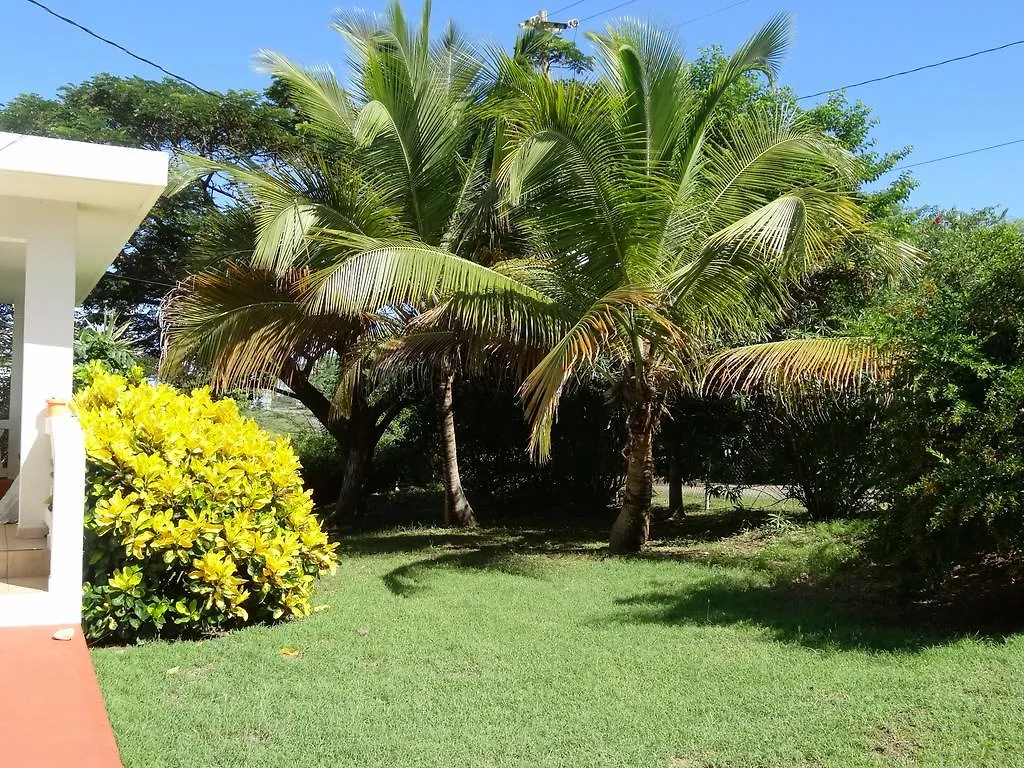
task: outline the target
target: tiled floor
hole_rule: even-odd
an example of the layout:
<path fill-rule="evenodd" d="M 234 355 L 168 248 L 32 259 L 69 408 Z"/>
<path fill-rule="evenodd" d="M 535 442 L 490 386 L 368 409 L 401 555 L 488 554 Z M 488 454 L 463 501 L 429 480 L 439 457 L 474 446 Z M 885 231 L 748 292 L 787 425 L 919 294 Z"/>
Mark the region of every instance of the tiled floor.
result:
<path fill-rule="evenodd" d="M 30 594 L 47 591 L 48 587 L 48 577 L 12 577 L 0 578 L 0 596 L 5 595 Z"/>
<path fill-rule="evenodd" d="M 49 555 L 45 538 L 23 538 L 17 535 L 17 526 L 12 524 L 0 525 L 0 594 L 14 594 L 22 591 L 39 589 L 39 584 L 43 582 L 45 590 L 46 576 L 49 572 Z"/>

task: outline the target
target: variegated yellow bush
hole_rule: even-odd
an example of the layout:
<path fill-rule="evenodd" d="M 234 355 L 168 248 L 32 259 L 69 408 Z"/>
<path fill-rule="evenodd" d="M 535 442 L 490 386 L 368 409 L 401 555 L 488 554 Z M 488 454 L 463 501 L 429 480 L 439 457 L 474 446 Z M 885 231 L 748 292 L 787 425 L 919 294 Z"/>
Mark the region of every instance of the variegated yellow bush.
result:
<path fill-rule="evenodd" d="M 233 400 L 213 400 L 206 389 L 184 394 L 168 386 L 144 383 L 139 369 L 125 378 L 93 365 L 85 369 L 86 386 L 74 398 L 86 437 L 87 471 L 85 626 L 89 637 L 128 639 L 219 631 L 247 623 L 304 617 L 310 612 L 313 587 L 318 576 L 336 567 L 334 549 L 312 511 L 311 497 L 302 489 L 298 460 L 287 439 L 275 438 L 239 413 Z"/>

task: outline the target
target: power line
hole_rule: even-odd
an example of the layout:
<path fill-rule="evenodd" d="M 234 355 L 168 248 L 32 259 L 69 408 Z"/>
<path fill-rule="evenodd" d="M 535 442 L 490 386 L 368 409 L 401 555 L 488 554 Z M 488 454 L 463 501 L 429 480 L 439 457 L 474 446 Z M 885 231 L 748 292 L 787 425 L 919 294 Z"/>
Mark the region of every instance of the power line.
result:
<path fill-rule="evenodd" d="M 578 0 L 560 8 L 554 10 L 550 12 L 552 15 L 556 15 L 564 11 L 579 5 L 589 0 Z"/>
<path fill-rule="evenodd" d="M 123 52 L 135 59 L 159 70 L 167 75 L 192 87 L 212 97 L 217 95 L 194 82 L 165 68 L 157 63 L 134 52 L 116 42 L 106 38 L 85 26 L 55 11 L 37 0 L 25 0 L 35 6 L 54 17 L 81 30 L 94 38 Z"/>
<path fill-rule="evenodd" d="M 581 23 L 587 21 L 597 18 L 606 14 L 637 2 L 639 0 L 625 0 L 627 1 L 614 6 L 610 7 L 599 12 L 583 18 L 579 20 Z"/>
<path fill-rule="evenodd" d="M 911 74 L 925 70 L 940 67 L 945 65 L 1024 44 L 1024 38 L 998 46 L 973 52 L 968 54 L 920 66 L 912 69 L 891 73 L 886 75 L 799 97 L 798 100 L 804 100 L 838 92 Z"/>
<path fill-rule="evenodd" d="M 175 286 L 169 283 L 159 282 L 138 278 L 115 272 L 105 272 L 103 276 L 108 276 L 114 279 L 126 280 L 128 281 L 165 288 L 174 288 Z"/>
<path fill-rule="evenodd" d="M 798 100 L 805 100 L 899 77 L 996 52 L 1024 44 L 1023 39 L 944 60 L 799 97 Z M 91 29 L 57 12 L 37 0 L 25 0 L 52 16 L 119 50 L 133 58 L 157 69 L 167 75 L 208 95 L 217 95 L 185 77 L 171 71 L 151 60 L 136 53 L 114 41 L 102 36 Z M 945 161 L 1005 147 L 1024 143 L 1024 138 L 1009 141 L 899 166 L 891 170 L 902 170 Z M 679 23 L 668 29 L 673 29 L 690 24 L 750 2 L 750 0 L 739 0 L 733 3 Z M 587 21 L 638 2 L 638 0 L 627 0 L 623 2 L 581 19 Z M 164 287 L 172 287 L 168 285 L 117 274 L 118 278 Z M 559 13 L 581 4 L 587 0 L 578 0 L 552 12 Z"/>
<path fill-rule="evenodd" d="M 739 1 L 726 6 L 716 9 L 704 14 L 684 21 L 670 27 L 668 27 L 667 31 L 676 29 L 683 26 L 696 22 L 750 2 L 750 0 L 737 0 Z"/>
<path fill-rule="evenodd" d="M 1017 144 L 1024 143 L 1024 137 L 1018 139 L 965 151 L 923 161 L 901 165 L 891 169 L 894 171 L 907 169 L 930 164 L 961 157 Z"/>

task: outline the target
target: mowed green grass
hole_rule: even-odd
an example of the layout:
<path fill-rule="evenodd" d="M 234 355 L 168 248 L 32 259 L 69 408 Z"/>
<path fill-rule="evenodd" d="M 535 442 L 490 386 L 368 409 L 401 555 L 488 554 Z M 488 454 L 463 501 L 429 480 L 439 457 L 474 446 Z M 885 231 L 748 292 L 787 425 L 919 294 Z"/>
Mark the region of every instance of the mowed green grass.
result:
<path fill-rule="evenodd" d="M 330 607 L 304 621 L 272 627 L 256 627 L 213 640 L 96 649 L 92 655 L 127 768 L 246 766 L 586 767 L 607 766 L 1024 766 L 1024 637 L 944 636 L 870 618 L 872 606 L 849 600 L 841 587 L 857 529 L 849 525 L 749 527 L 714 512 L 639 560 L 603 559 L 597 537 L 500 530 L 465 536 L 434 530 L 402 530 L 348 540 L 338 574 L 324 581 L 316 602 Z M 281 648 L 298 648 L 298 656 L 282 655 Z"/>

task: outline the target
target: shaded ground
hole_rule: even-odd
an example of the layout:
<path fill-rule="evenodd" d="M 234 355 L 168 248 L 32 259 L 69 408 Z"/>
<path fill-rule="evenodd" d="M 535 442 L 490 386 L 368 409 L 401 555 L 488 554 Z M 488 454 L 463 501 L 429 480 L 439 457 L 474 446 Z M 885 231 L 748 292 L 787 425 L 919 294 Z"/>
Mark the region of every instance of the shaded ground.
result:
<path fill-rule="evenodd" d="M 466 532 L 406 528 L 345 538 L 340 574 L 324 582 L 319 600 L 330 607 L 302 622 L 254 628 L 202 643 L 155 643 L 136 648 L 95 650 L 94 657 L 126 766 L 545 766 L 1024 766 L 1024 637 L 1006 631 L 963 629 L 943 624 L 941 604 L 899 595 L 885 573 L 859 558 L 860 523 L 802 524 L 796 514 L 779 517 L 770 510 L 695 510 L 682 521 L 660 521 L 651 552 L 631 560 L 608 559 L 604 549 L 605 521 L 580 521 L 551 530 L 533 527 Z M 297 657 L 280 654 L 283 647 L 300 649 Z"/>
<path fill-rule="evenodd" d="M 707 513 L 696 507 L 679 520 L 660 519 L 648 551 L 630 560 L 698 563 L 714 568 L 750 568 L 760 577 L 755 584 L 713 581 L 681 592 L 650 591 L 619 602 L 633 620 L 672 623 L 698 619 L 723 623 L 756 622 L 784 637 L 812 645 L 868 646 L 877 650 L 944 642 L 967 636 L 998 638 L 1024 630 L 1024 582 L 1012 579 L 1003 568 L 965 570 L 939 588 L 909 588 L 897 573 L 870 561 L 860 553 L 860 544 L 868 525 L 864 522 L 842 521 L 809 525 L 786 520 L 781 528 L 769 523 L 766 509 L 725 508 Z M 491 528 L 471 532 L 434 528 L 406 528 L 352 536 L 344 541 L 342 551 L 350 555 L 412 554 L 425 551 L 427 556 L 414 559 L 384 576 L 384 581 L 395 594 L 405 595 L 420 590 L 433 569 L 493 570 L 527 577 L 536 571 L 535 556 L 574 556 L 604 560 L 607 556 L 603 529 L 579 523 L 555 528 Z"/>

